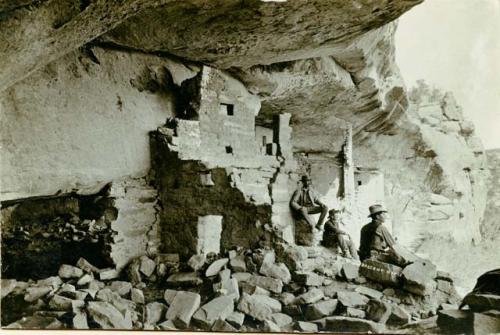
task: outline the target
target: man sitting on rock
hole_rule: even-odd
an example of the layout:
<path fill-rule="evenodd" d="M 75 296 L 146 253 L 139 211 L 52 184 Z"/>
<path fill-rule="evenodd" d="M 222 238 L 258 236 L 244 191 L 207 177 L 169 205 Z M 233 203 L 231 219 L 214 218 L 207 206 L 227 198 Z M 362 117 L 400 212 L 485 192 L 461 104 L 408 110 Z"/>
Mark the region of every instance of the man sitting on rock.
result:
<path fill-rule="evenodd" d="M 329 217 L 324 226 L 323 240 L 323 244 L 327 247 L 335 247 L 340 246 L 343 256 L 348 258 L 359 259 L 357 251 L 355 246 L 351 238 L 347 233 L 340 229 L 340 224 L 343 224 L 341 216 L 341 211 L 336 209 L 329 210 Z"/>
<path fill-rule="evenodd" d="M 382 262 L 389 263 L 404 267 L 407 263 L 395 250 L 396 242 L 388 230 L 383 224 L 387 219 L 387 212 L 382 205 L 377 204 L 369 207 L 371 222 L 362 227 L 359 254 L 361 261 L 371 258 Z"/>
<path fill-rule="evenodd" d="M 312 182 L 311 178 L 305 175 L 301 177 L 302 186 L 294 192 L 291 201 L 290 206 L 299 217 L 305 219 L 308 224 L 313 228 L 315 227 L 319 229 L 323 224 L 323 223 L 328 211 L 328 207 L 323 203 L 320 200 L 317 194 L 311 186 Z M 316 224 L 308 214 L 317 214 L 321 212 L 320 218 Z"/>

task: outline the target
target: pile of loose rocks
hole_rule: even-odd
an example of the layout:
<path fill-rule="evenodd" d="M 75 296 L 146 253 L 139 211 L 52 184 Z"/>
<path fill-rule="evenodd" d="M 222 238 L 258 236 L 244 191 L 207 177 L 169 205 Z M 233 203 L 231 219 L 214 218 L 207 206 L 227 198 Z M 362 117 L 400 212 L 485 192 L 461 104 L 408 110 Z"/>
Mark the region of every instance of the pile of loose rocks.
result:
<path fill-rule="evenodd" d="M 217 331 L 314 332 L 321 331 L 378 332 L 399 329 L 435 315 L 439 309 L 459 303 L 450 277 L 437 272 L 431 281 L 437 284 L 424 283 L 425 290 L 420 289 L 410 292 L 399 284 L 392 287 L 366 278 L 357 261 L 343 258 L 326 248 L 277 245 L 274 249 L 232 250 L 222 255 L 194 255 L 186 262 L 181 262 L 177 254 L 159 254 L 154 257 L 143 256 L 133 260 L 125 269 L 99 269 L 82 258 L 73 266 L 64 264 L 60 267 L 58 275 L 41 280 L 24 282 L 2 279 L 2 324 L 8 328 L 57 329 L 65 328 L 84 329 L 146 329 L 171 330 L 180 329 Z M 422 281 L 427 280 L 419 267 L 406 273 L 408 285 L 422 288 Z"/>

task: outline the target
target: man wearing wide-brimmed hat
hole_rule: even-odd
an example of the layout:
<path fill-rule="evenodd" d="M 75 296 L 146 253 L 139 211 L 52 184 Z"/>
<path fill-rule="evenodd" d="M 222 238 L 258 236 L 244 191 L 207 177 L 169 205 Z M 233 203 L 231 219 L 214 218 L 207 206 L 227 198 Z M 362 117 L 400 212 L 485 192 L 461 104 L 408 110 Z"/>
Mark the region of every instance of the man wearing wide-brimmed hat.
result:
<path fill-rule="evenodd" d="M 344 231 L 340 228 L 340 224 L 342 224 L 342 211 L 338 209 L 332 209 L 327 213 L 329 213 L 329 217 L 324 226 L 323 241 L 323 245 L 327 247 L 332 247 L 337 248 L 337 246 L 341 248 L 342 254 L 343 256 L 348 258 L 359 259 L 357 251 L 355 246 L 350 236 Z"/>
<path fill-rule="evenodd" d="M 383 224 L 387 219 L 387 211 L 380 203 L 369 207 L 371 222 L 361 228 L 361 235 L 359 255 L 362 261 L 369 258 L 377 259 L 381 261 L 398 265 L 404 265 L 405 261 L 398 255 L 394 249 L 396 242 L 388 230 Z"/>
<path fill-rule="evenodd" d="M 312 227 L 321 228 L 328 212 L 328 207 L 323 203 L 322 203 L 317 194 L 312 187 L 312 181 L 310 177 L 306 175 L 301 177 L 302 186 L 295 191 L 290 202 L 291 207 L 299 217 L 301 217 L 306 220 L 308 224 Z M 320 217 L 316 224 L 308 214 L 317 214 L 321 213 Z"/>

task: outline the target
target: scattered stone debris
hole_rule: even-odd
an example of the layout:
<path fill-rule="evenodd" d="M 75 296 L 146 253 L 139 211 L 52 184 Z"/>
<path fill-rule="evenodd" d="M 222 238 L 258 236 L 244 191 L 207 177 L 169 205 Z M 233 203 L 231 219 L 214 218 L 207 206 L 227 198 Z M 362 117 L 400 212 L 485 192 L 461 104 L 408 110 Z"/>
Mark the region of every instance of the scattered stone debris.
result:
<path fill-rule="evenodd" d="M 61 265 L 58 275 L 35 281 L 22 282 L 10 279 L 2 279 L 2 306 L 6 311 L 20 301 L 24 304 L 22 309 L 13 307 L 13 313 L 2 314 L 2 321 L 8 328 L 75 329 L 133 329 L 172 330 L 183 329 L 208 331 L 321 332 L 404 332 L 425 327 L 432 329 L 460 327 L 467 323 L 467 329 L 493 329 L 498 315 L 491 312 L 458 311 L 456 307 L 459 302 L 450 277 L 438 272 L 430 265 L 417 265 L 388 273 L 372 269 L 374 263 L 358 265 L 340 256 L 322 251 L 322 247 L 305 253 L 288 251 L 275 253 L 267 249 L 232 251 L 216 256 L 195 255 L 185 262 L 175 254 L 162 254 L 135 258 L 123 269 L 99 269 L 84 259 L 79 259 L 76 267 L 68 264 Z M 495 308 L 498 299 L 479 292 L 466 300 L 472 307 L 482 303 L 490 309 Z M 361 284 L 359 279 L 364 267 L 377 274 Z M 336 271 L 327 271 L 321 266 L 317 269 L 311 268 L 310 264 L 330 264 Z M 288 267 L 291 255 L 297 259 L 293 268 Z M 437 313 L 433 324 L 422 322 Z M 164 277 L 159 276 L 158 269 L 164 264 Z M 389 280 L 393 272 L 399 273 L 397 280 Z M 252 259 L 253 271 L 248 266 L 248 259 Z M 427 295 L 429 289 L 440 294 Z M 394 270 L 391 265 L 381 265 Z"/>

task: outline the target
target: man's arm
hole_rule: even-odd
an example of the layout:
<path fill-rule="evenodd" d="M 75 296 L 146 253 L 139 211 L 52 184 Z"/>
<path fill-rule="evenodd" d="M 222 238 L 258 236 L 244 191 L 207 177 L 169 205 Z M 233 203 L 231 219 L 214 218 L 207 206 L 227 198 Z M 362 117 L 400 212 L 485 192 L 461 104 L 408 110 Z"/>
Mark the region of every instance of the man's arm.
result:
<path fill-rule="evenodd" d="M 328 226 L 328 228 L 336 234 L 340 235 L 342 234 L 346 234 L 346 233 L 339 229 L 339 227 L 338 223 L 335 223 L 331 221 L 333 220 L 329 220 L 325 223 L 325 227 Z"/>
<path fill-rule="evenodd" d="M 311 189 L 310 192 L 312 196 L 312 200 L 313 200 L 315 204 L 317 204 L 321 207 L 327 207 L 320 199 L 317 192 L 313 189 Z"/>
<path fill-rule="evenodd" d="M 391 249 L 393 249 L 396 242 L 390 233 L 385 226 L 381 225 L 380 225 L 377 230 L 377 234 L 384 240 L 387 246 Z"/>
<path fill-rule="evenodd" d="M 302 206 L 298 203 L 298 202 L 300 195 L 300 190 L 296 190 L 293 195 L 290 202 L 290 206 L 295 210 L 300 210 Z"/>

